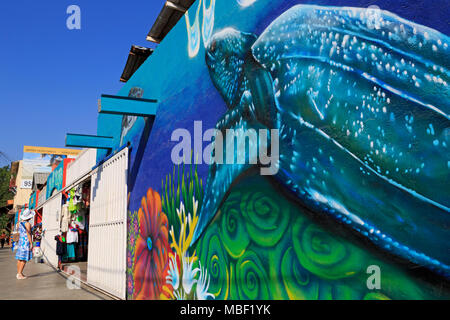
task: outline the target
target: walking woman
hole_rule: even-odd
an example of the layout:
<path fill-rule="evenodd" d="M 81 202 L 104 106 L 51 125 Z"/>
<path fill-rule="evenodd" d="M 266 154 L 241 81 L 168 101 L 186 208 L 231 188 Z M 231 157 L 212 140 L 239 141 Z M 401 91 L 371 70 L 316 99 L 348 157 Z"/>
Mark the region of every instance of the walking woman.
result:
<path fill-rule="evenodd" d="M 16 277 L 19 281 L 27 278 L 23 275 L 23 270 L 27 262 L 32 259 L 32 247 L 31 226 L 31 222 L 34 217 L 34 211 L 27 208 L 21 215 L 20 218 L 19 230 L 20 236 L 17 246 L 17 251 L 15 257 L 17 261 L 17 273 Z"/>

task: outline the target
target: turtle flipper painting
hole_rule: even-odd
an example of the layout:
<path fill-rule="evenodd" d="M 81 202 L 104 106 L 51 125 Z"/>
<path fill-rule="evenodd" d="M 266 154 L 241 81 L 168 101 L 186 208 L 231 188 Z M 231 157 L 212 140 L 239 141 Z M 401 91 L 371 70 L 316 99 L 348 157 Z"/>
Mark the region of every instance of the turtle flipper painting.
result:
<path fill-rule="evenodd" d="M 299 5 L 288 10 L 279 17 L 259 36 L 228 28 L 214 34 L 206 50 L 206 60 L 212 81 L 229 108 L 217 129 L 246 128 L 257 125 L 280 131 L 280 158 L 277 179 L 298 197 L 305 206 L 318 214 L 330 215 L 368 238 L 383 249 L 450 277 L 450 208 L 450 154 L 447 147 L 449 142 L 450 81 L 448 37 L 434 30 L 405 20 L 386 11 L 380 11 L 375 24 L 367 14 L 367 9 L 326 7 Z M 235 179 L 249 166 L 214 165 L 210 173 L 196 234 L 197 238 L 215 214 L 221 201 Z M 245 107 L 251 111 L 244 114 Z"/>

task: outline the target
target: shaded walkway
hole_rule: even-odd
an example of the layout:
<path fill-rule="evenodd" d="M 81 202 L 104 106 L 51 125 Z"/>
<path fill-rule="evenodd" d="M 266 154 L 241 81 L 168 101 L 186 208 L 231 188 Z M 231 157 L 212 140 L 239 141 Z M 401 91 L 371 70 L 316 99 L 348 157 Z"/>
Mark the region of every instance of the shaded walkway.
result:
<path fill-rule="evenodd" d="M 15 278 L 16 274 L 16 261 L 10 248 L 0 249 L 0 300 L 15 300 L 19 299 L 32 300 L 110 300 L 110 298 L 98 292 L 83 285 L 81 289 L 75 290 L 69 289 L 66 284 L 67 279 L 62 274 L 55 272 L 53 268 L 45 264 L 37 264 L 32 260 L 28 262 L 23 273 L 30 278 L 23 280 L 18 280 Z"/>

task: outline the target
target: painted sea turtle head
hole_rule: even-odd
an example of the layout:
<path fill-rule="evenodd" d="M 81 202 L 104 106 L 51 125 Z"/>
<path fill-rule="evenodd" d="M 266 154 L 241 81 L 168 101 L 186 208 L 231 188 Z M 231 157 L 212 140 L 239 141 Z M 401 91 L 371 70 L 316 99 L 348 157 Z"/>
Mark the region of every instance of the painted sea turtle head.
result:
<path fill-rule="evenodd" d="M 256 40 L 255 35 L 238 31 L 232 28 L 226 28 L 212 36 L 206 49 L 206 63 L 209 69 L 211 78 L 215 86 L 222 96 L 229 108 L 233 108 L 238 103 L 244 91 L 243 80 L 244 82 L 244 75 L 243 68 L 246 56 L 250 53 L 251 47 Z"/>

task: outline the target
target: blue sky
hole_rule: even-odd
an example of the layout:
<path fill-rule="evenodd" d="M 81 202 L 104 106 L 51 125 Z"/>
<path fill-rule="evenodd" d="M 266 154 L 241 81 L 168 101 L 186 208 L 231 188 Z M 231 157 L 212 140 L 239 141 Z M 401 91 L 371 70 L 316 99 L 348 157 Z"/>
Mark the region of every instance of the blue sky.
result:
<path fill-rule="evenodd" d="M 97 101 L 101 94 L 116 94 L 123 85 L 119 80 L 127 59 L 130 46 L 134 44 L 150 47 L 156 46 L 145 40 L 147 34 L 164 4 L 165 0 L 69 0 L 17 0 L 13 1 L 1 0 L 0 7 L 0 151 L 5 153 L 13 160 L 22 159 L 23 145 L 55 147 L 64 147 L 66 133 L 96 134 L 97 108 Z M 355 5 L 365 7 L 371 4 L 377 4 L 384 9 L 389 9 L 401 16 L 426 25 L 448 34 L 450 29 L 448 0 L 332 0 L 298 0 L 298 2 L 340 5 Z M 68 30 L 66 26 L 67 7 L 74 4 L 81 8 L 81 30 Z M 0 165 L 7 164 L 0 155 Z"/>
<path fill-rule="evenodd" d="M 41 0 L 0 1 L 0 104 L 1 116 L 0 151 L 4 152 L 13 160 L 22 159 L 23 145 L 29 145 L 53 147 L 64 147 L 65 134 L 69 132 L 91 134 L 96 134 L 97 108 L 97 100 L 102 93 L 115 94 L 123 85 L 119 80 L 127 59 L 129 50 L 132 44 L 150 47 L 156 46 L 145 39 L 165 1 L 161 0 L 108 1 L 104 0 Z M 77 4 L 81 10 L 81 30 L 68 30 L 65 22 L 69 16 L 66 12 L 68 5 Z M 5 161 L 0 156 L 0 165 L 6 165 Z"/>

